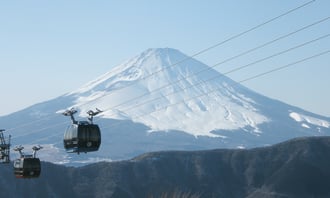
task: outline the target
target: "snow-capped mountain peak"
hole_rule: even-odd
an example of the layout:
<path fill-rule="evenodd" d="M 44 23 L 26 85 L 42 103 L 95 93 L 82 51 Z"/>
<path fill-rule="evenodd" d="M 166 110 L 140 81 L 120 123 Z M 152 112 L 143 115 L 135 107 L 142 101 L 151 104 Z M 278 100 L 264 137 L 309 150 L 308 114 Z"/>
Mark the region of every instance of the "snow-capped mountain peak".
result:
<path fill-rule="evenodd" d="M 168 48 L 163 48 L 159 49 L 149 49 L 137 56 L 116 67 L 106 74 L 87 84 L 76 91 L 70 93 L 70 95 L 74 95 L 76 99 L 73 107 L 78 107 L 83 112 L 95 107 L 105 110 L 102 116 L 103 118 L 130 119 L 135 122 L 142 123 L 150 127 L 152 131 L 171 130 L 183 131 L 196 136 L 220 136 L 211 131 L 222 129 L 231 130 L 241 128 L 248 126 L 252 127 L 257 134 L 259 131 L 257 125 L 262 123 L 268 121 L 267 117 L 261 114 L 255 106 L 252 98 L 239 92 L 240 89 L 244 89 L 231 80 L 223 76 L 215 70 L 200 62 L 185 55 L 177 50 Z"/>

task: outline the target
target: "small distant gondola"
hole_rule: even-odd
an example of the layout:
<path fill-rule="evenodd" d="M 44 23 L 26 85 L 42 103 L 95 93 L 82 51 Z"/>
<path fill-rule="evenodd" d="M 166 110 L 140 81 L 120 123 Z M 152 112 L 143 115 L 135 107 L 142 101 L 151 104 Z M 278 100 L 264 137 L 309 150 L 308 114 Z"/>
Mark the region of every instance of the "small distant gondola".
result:
<path fill-rule="evenodd" d="M 42 148 L 41 146 L 36 147 L 35 145 L 33 148 L 33 154 L 31 155 L 26 155 L 22 153 L 22 150 L 25 148 L 21 146 L 18 147 L 17 146 L 14 150 L 19 152 L 20 154 L 20 158 L 15 160 L 14 163 L 14 173 L 16 178 L 36 178 L 40 176 L 41 170 L 41 166 L 40 159 L 38 158 L 36 158 L 36 152 Z"/>
<path fill-rule="evenodd" d="M 76 121 L 73 115 L 78 112 L 76 110 L 72 109 L 64 112 L 63 115 L 71 117 L 72 124 L 68 126 L 65 132 L 63 141 L 64 147 L 68 153 L 78 153 L 84 152 L 84 153 L 96 151 L 99 149 L 101 142 L 101 132 L 99 126 L 93 123 L 93 117 L 101 112 L 98 108 L 96 112 L 91 110 L 86 113 L 89 115 L 88 121 Z"/>

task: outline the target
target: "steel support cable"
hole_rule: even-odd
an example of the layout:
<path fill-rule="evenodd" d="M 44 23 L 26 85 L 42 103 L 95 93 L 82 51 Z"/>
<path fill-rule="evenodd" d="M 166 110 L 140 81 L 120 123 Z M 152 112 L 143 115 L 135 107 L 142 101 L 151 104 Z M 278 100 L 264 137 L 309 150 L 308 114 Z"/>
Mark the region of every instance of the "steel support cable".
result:
<path fill-rule="evenodd" d="M 163 68 L 140 79 L 138 80 L 144 80 L 162 71 L 181 63 L 191 59 L 214 48 L 224 44 L 230 41 L 240 37 L 248 33 L 261 27 L 278 19 L 289 14 L 302 8 L 316 1 L 314 0 L 312 0 L 286 12 L 268 20 L 249 29 L 235 35 L 227 39 L 209 47 L 198 52 L 173 64 Z M 130 86 L 132 85 L 127 85 Z"/>
<path fill-rule="evenodd" d="M 330 34 L 325 34 L 327 35 L 324 35 L 315 39 L 309 41 L 298 45 L 283 51 L 276 53 L 272 55 L 258 60 L 249 64 L 239 67 L 236 68 L 224 73 L 224 75 L 226 75 L 242 69 L 250 66 L 255 64 L 269 59 L 280 55 L 288 52 L 299 48 L 304 46 L 315 42 L 326 38 L 330 36 Z"/>
<path fill-rule="evenodd" d="M 239 84 L 250 80 L 255 79 L 268 74 L 281 70 L 285 69 L 292 66 L 306 61 L 311 59 L 316 58 L 323 55 L 330 53 L 330 50 L 327 50 L 309 57 L 305 58 L 289 64 L 279 67 L 276 68 L 259 74 L 245 79 L 237 82 L 239 83 Z"/>
<path fill-rule="evenodd" d="M 279 52 L 267 57 L 258 60 L 243 66 L 237 68 L 225 73 L 226 74 L 232 73 L 242 69 L 260 62 L 274 57 L 285 53 L 306 45 L 317 41 L 326 38 L 330 36 L 330 34 L 325 35 L 312 40 L 296 46 L 283 51 Z M 243 82 L 257 78 L 273 72 L 278 71 L 299 63 L 304 62 L 310 59 L 326 54 L 330 52 L 330 50 L 324 52 L 308 57 L 292 63 L 273 69 L 269 71 L 265 72 L 259 74 L 237 82 L 237 84 L 243 83 Z M 208 93 L 204 93 L 187 99 L 185 99 L 180 102 L 172 104 L 166 106 L 156 110 L 156 111 L 149 112 L 148 114 L 143 114 L 132 118 L 132 120 L 161 110 L 187 101 L 207 95 L 216 91 L 221 90 L 219 89 L 220 88 L 209 91 Z M 24 134 L 24 136 L 33 134 L 42 131 L 67 123 L 68 122 L 61 122 L 63 123 L 58 123 L 32 132 L 27 134 Z M 180 91 L 188 89 L 204 83 L 208 81 L 213 80 L 220 77 L 222 77 L 225 75 L 218 75 L 216 76 L 211 78 L 194 85 L 185 88 L 181 90 Z M 150 100 L 146 102 L 127 109 L 125 111 L 136 108 L 139 106 L 144 105 L 152 101 L 157 100 L 163 98 L 163 96 L 158 98 Z M 173 92 L 169 94 L 165 96 L 168 96 L 176 93 L 178 92 Z M 22 136 L 16 136 L 11 139 L 15 139 Z"/>
<path fill-rule="evenodd" d="M 143 97 L 160 90 L 171 86 L 172 85 L 187 79 L 188 78 L 202 73 L 210 70 L 218 66 L 245 55 L 262 48 L 272 44 L 278 41 L 293 35 L 306 29 L 311 28 L 311 27 L 326 21 L 330 19 L 330 16 L 308 25 L 289 33 L 276 38 L 268 42 L 262 44 L 258 46 L 245 51 L 239 54 L 226 59 L 210 67 L 201 70 L 186 76 L 182 78 L 175 81 L 169 83 L 147 93 L 138 96 L 114 106 L 106 109 L 103 109 L 103 112 L 107 112 L 105 111 L 116 108 L 133 101 L 135 100 Z M 301 44 L 303 46 L 315 41 L 323 38 L 320 38 Z M 290 48 L 290 49 L 286 50 L 289 51 L 294 50 Z M 293 48 L 297 48 L 302 46 L 297 46 Z M 233 70 L 238 70 L 241 68 L 237 68 Z M 229 71 L 229 73 L 235 72 L 233 71 Z M 329 36 L 330 35 L 325 35 L 325 37 Z M 264 60 L 260 60 L 259 62 L 263 61 Z M 270 59 L 266 57 L 265 59 Z M 282 53 L 286 53 L 284 52 L 279 52 Z M 227 73 L 223 74 L 226 75 Z M 277 55 L 272 55 L 275 56 Z M 248 66 L 243 66 L 246 67 Z"/>
<path fill-rule="evenodd" d="M 125 111 L 133 109 L 151 102 L 154 101 L 158 100 L 166 96 L 169 96 L 177 93 L 180 91 L 186 90 L 194 87 L 217 78 L 223 77 L 223 76 L 240 70 L 256 64 L 269 59 L 280 55 L 296 49 L 312 43 L 330 36 L 330 34 L 327 34 L 322 36 L 285 50 L 266 57 L 253 62 L 233 69 L 227 72 L 223 73 L 223 75 L 218 76 L 213 77 L 200 82 L 191 86 L 183 88 L 180 90 L 172 92 L 161 97 L 155 98 L 152 99 L 136 105 L 127 109 L 125 109 Z M 246 54 L 255 50 L 259 49 L 275 42 L 279 40 L 287 37 L 305 29 L 312 26 L 327 20 L 330 19 L 330 17 L 328 17 L 306 26 L 295 31 L 277 38 L 271 41 L 265 43 L 257 47 L 251 49 L 232 57 L 227 59 L 208 68 L 187 76 L 186 77 L 173 82 L 162 87 L 156 90 L 160 90 L 171 85 L 179 82 L 197 74 L 204 72 L 210 69 L 226 62 L 233 59 Z M 135 98 L 110 108 L 104 109 L 104 113 L 112 108 L 118 107 L 128 103 L 129 102 L 150 94 L 150 93 L 135 97 L 137 98 Z M 57 124 L 41 129 L 31 132 L 31 134 L 51 128 L 54 126 L 58 126 L 60 124 Z M 18 126 L 9 130 L 14 130 L 22 127 Z M 35 124 L 36 121 L 31 122 Z M 25 126 L 29 124 L 26 124 L 22 126 Z M 64 123 L 59 123 L 62 124 L 67 122 L 62 122 Z M 111 114 L 109 115 L 113 115 L 115 114 Z"/>
<path fill-rule="evenodd" d="M 125 111 L 125 112 L 147 104 L 153 101 L 155 101 L 171 95 L 173 95 L 179 92 L 192 88 L 205 83 L 206 82 L 221 78 L 227 75 L 228 74 L 238 71 L 256 64 L 261 62 L 275 57 L 286 53 L 297 49 L 307 45 L 326 38 L 330 36 L 330 34 L 326 34 L 317 38 L 298 45 L 279 52 L 266 57 L 255 61 L 245 65 L 238 67 L 220 75 L 217 75 L 213 77 L 207 79 L 200 82 L 184 88 L 181 88 L 181 90 L 174 91 L 168 94 L 164 95 L 163 95 L 160 97 L 154 98 L 150 100 L 144 102 L 123 110 L 121 111 Z M 111 114 L 109 115 L 113 115 L 115 114 Z"/>
<path fill-rule="evenodd" d="M 316 1 L 314 0 L 312 0 L 302 5 L 288 11 L 278 16 L 268 20 L 247 30 L 233 36 L 221 42 L 211 46 L 205 49 L 198 52 L 187 58 L 188 59 L 190 59 L 207 51 L 214 48 L 219 46 L 230 41 L 239 37 L 254 30 L 259 28 L 280 18 L 291 13 L 304 7 Z M 185 59 L 181 61 L 185 61 Z M 179 63 L 181 63 L 180 61 Z"/>
<path fill-rule="evenodd" d="M 284 65 L 268 71 L 261 73 L 258 74 L 248 78 L 241 80 L 236 83 L 236 85 L 241 85 L 241 83 L 254 79 L 261 77 L 274 72 L 282 70 L 300 63 L 305 62 L 311 59 L 317 58 L 317 57 L 325 55 L 329 53 L 330 53 L 330 50 L 326 50 L 317 54 L 307 57 L 291 63 Z M 167 105 L 156 110 L 136 116 L 132 117 L 131 120 L 137 119 L 144 116 L 149 115 L 155 112 L 160 111 L 169 107 L 177 105 L 200 97 L 205 96 L 209 94 L 220 90 L 220 88 L 218 88 L 213 90 L 212 90 L 207 93 L 205 93 L 192 97 L 185 99 L 179 102 L 173 104 Z M 102 129 L 104 129 L 108 128 L 122 124 L 122 123 L 111 124 L 113 125 L 106 127 L 102 127 Z"/>
<path fill-rule="evenodd" d="M 197 86 L 209 81 L 224 77 L 226 75 L 240 70 L 256 64 L 261 62 L 275 57 L 294 50 L 307 45 L 326 38 L 330 36 L 330 34 L 327 34 L 306 42 L 287 49 L 271 55 L 260 59 L 245 65 L 238 67 L 227 72 L 221 75 L 217 75 L 193 85 L 180 89 L 182 90 L 175 91 L 157 98 L 152 99 L 128 108 L 123 111 L 128 111 L 157 100 L 161 99 L 167 96 L 173 95 L 177 93 Z M 68 122 L 61 122 L 63 123 L 58 123 L 41 129 L 35 130 L 30 133 L 26 134 L 24 134 L 24 136 L 33 134 L 42 131 L 67 123 Z M 17 136 L 14 139 L 22 136 Z M 115 114 L 111 114 L 109 115 L 113 115 Z M 210 91 L 213 92 L 215 91 Z"/>
<path fill-rule="evenodd" d="M 34 130 L 30 132 L 22 134 L 23 135 L 18 135 L 12 136 L 12 139 L 16 139 L 20 137 L 27 136 L 25 135 L 30 135 L 43 131 L 54 128 L 54 127 L 59 126 L 63 126 L 61 125 L 66 124 L 69 122 L 67 121 L 59 123 L 57 123 L 43 128 L 37 129 L 39 130 Z M 64 128 L 63 131 L 64 133 Z"/>
<path fill-rule="evenodd" d="M 298 10 L 314 2 L 315 2 L 315 0 L 311 0 L 301 5 L 283 13 L 277 16 L 259 24 L 235 35 L 228 38 L 220 42 L 202 50 L 198 51 L 198 52 L 179 61 L 152 73 L 142 78 L 137 80 L 138 81 L 146 80 L 147 79 L 169 68 L 177 65 L 193 58 L 214 48 L 224 44 L 230 41 L 240 37 L 259 28 L 272 22 L 278 19 Z M 134 85 L 133 83 L 127 85 L 108 94 L 106 95 L 110 95 L 115 92 L 129 87 Z M 93 101 L 97 100 L 103 97 L 104 97 L 104 95 L 97 98 L 93 100 Z M 88 102 L 77 106 L 77 107 L 90 103 Z"/>
<path fill-rule="evenodd" d="M 139 79 L 140 82 L 140 80 L 144 80 L 156 74 L 169 68 L 174 66 L 191 59 L 214 48 L 224 44 L 230 41 L 240 37 L 263 26 L 276 20 L 287 15 L 300 9 L 314 2 L 315 2 L 315 0 L 311 0 L 299 6 L 285 12 L 277 16 L 266 21 L 251 28 L 235 35 L 228 38 L 216 44 L 202 50 L 192 55 L 166 67 L 162 68 L 162 69 L 148 75 L 143 78 Z M 103 97 L 104 97 L 104 95 L 91 101 L 77 106 L 76 107 L 82 106 L 99 99 Z M 130 84 L 120 89 L 123 89 L 133 85 L 135 84 Z M 22 127 L 16 127 L 9 129 L 11 130 L 15 130 Z M 23 126 L 31 125 L 28 123 Z M 107 95 L 110 95 L 114 92 L 112 92 Z M 33 121 L 34 123 L 39 121 Z M 41 119 L 44 120 L 46 119 Z"/>
<path fill-rule="evenodd" d="M 245 65 L 239 67 L 231 70 L 227 72 L 222 75 L 218 75 L 216 76 L 200 82 L 191 86 L 182 89 L 178 91 L 186 90 L 197 86 L 198 85 L 203 84 L 206 82 L 220 78 L 228 74 L 238 71 L 242 69 L 256 64 L 269 59 L 299 48 L 315 42 L 326 38 L 330 36 L 330 34 L 326 34 L 317 38 L 298 45 L 282 51 L 266 57 Z M 303 59 L 286 65 L 266 72 L 262 73 L 238 82 L 238 84 L 242 83 L 246 81 L 251 80 L 264 75 L 289 67 L 308 60 L 325 54 L 330 52 L 330 50 L 329 50 L 322 53 L 317 54 L 313 56 L 309 57 Z M 177 93 L 179 92 L 177 91 L 171 93 L 164 96 L 152 99 L 134 106 L 127 109 L 125 109 L 125 111 L 137 108 L 138 107 L 149 103 L 156 100 L 163 98 L 163 97 L 172 95 Z M 48 127 L 34 131 L 29 134 L 31 134 L 51 128 L 55 126 L 61 125 L 66 123 L 68 122 L 64 122 L 62 123 L 57 124 L 50 126 L 52 127 Z M 188 101 L 208 94 L 216 91 L 220 89 L 216 89 L 214 90 L 209 91 L 211 92 L 201 94 L 196 97 L 189 98 Z M 185 100 L 184 100 L 178 103 L 172 104 L 171 104 L 165 107 L 166 108 L 170 106 L 182 103 L 188 100 Z M 154 113 L 153 112 L 146 114 L 148 115 L 152 113 Z"/>
<path fill-rule="evenodd" d="M 11 131 L 19 129 L 24 127 L 29 126 L 36 123 L 46 120 L 57 117 L 57 115 L 51 114 L 52 115 L 48 115 L 48 116 L 41 119 L 39 119 L 29 122 L 21 124 L 19 124 L 12 128 L 6 129 L 7 130 Z"/>

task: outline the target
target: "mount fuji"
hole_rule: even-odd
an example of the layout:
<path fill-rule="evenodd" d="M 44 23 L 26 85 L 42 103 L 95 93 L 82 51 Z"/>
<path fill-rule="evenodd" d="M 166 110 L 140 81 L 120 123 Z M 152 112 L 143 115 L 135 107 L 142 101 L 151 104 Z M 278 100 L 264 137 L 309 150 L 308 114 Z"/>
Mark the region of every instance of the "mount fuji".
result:
<path fill-rule="evenodd" d="M 38 153 L 41 160 L 64 164 L 90 163 L 98 161 L 127 159 L 146 152 L 164 150 L 196 150 L 220 148 L 249 148 L 269 145 L 293 138 L 304 136 L 319 136 L 330 135 L 330 119 L 261 95 L 239 84 L 206 65 L 185 55 L 177 50 L 168 48 L 162 49 L 149 49 L 114 68 L 109 72 L 90 82 L 76 90 L 54 99 L 37 104 L 9 115 L 0 117 L 0 126 L 7 129 L 8 133 L 12 135 L 12 145 L 26 145 L 26 150 L 35 144 L 41 145 L 45 148 Z M 104 111 L 94 121 L 99 124 L 102 131 L 102 142 L 100 151 L 86 154 L 74 155 L 65 153 L 62 143 L 63 133 L 70 120 L 60 114 L 64 111 L 73 107 L 79 111 L 79 119 L 85 119 L 87 110 L 98 108 Z"/>

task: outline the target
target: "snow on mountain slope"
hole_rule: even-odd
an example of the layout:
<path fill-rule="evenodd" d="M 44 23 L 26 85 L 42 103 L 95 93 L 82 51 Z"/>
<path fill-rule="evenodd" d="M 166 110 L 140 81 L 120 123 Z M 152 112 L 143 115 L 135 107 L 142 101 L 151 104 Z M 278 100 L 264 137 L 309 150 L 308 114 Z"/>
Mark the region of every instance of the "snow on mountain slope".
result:
<path fill-rule="evenodd" d="M 257 125 L 270 120 L 255 108 L 253 99 L 236 91 L 237 84 L 224 76 L 219 77 L 219 73 L 200 62 L 190 59 L 179 51 L 172 49 L 164 48 L 166 49 L 150 49 L 130 60 L 120 65 L 98 79 L 87 84 L 76 91 L 69 94 L 76 97 L 75 103 L 72 107 L 77 107 L 83 112 L 96 107 L 105 111 L 102 115 L 103 118 L 128 119 L 147 125 L 154 131 L 167 130 L 175 130 L 184 131 L 195 136 L 209 136 L 211 137 L 220 136 L 212 133 L 213 130 L 223 129 L 230 130 L 251 126 L 258 132 Z"/>
<path fill-rule="evenodd" d="M 298 122 L 302 122 L 302 126 L 308 128 L 309 128 L 308 124 L 310 124 L 321 127 L 330 128 L 330 122 L 320 119 L 309 116 L 308 116 L 294 112 L 292 112 L 289 114 L 291 118 Z"/>

